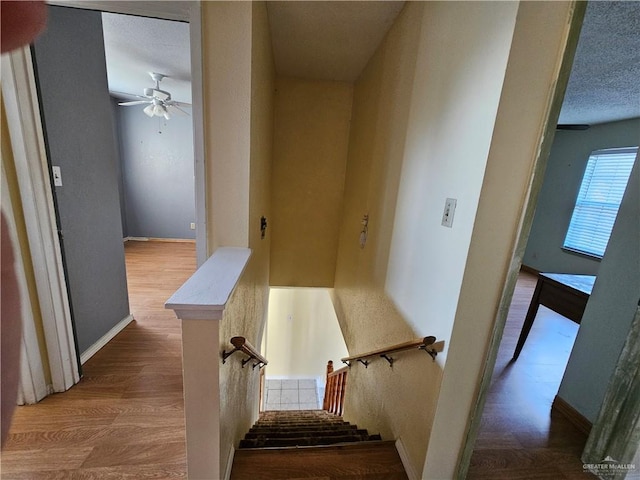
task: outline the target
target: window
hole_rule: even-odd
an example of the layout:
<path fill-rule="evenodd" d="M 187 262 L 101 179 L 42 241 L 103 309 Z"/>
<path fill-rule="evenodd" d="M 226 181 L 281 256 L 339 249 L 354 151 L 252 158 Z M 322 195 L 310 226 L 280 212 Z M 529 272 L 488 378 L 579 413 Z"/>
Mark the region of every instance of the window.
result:
<path fill-rule="evenodd" d="M 564 243 L 563 248 L 595 257 L 601 258 L 604 254 L 629 177 L 638 151 L 638 147 L 594 150 L 589 157 L 568 230 Z"/>

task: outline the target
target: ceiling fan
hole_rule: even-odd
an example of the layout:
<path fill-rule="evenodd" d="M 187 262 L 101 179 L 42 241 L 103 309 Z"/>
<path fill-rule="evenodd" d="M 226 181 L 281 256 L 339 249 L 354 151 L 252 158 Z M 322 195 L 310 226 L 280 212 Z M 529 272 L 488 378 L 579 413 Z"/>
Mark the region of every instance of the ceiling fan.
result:
<path fill-rule="evenodd" d="M 171 118 L 171 114 L 185 115 L 189 115 L 187 112 L 180 108 L 180 106 L 189 106 L 192 104 L 176 101 L 171 99 L 171 95 L 168 91 L 160 89 L 160 83 L 167 75 L 150 71 L 149 74 L 156 83 L 155 88 L 144 88 L 144 96 L 136 95 L 135 96 L 146 100 L 140 100 L 117 103 L 121 106 L 130 106 L 148 104 L 142 111 L 150 117 L 158 116 L 163 117 L 168 120 Z"/>

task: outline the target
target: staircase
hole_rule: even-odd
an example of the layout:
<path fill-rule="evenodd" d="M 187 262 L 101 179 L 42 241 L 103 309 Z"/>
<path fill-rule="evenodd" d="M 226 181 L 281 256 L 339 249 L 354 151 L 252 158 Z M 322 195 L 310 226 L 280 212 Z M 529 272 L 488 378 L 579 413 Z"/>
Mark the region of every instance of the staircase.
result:
<path fill-rule="evenodd" d="M 372 479 L 407 480 L 406 474 L 393 441 L 382 441 L 380 435 L 369 435 L 367 431 L 344 421 L 341 417 L 322 410 L 302 411 L 268 411 L 261 414 L 259 419 L 246 435 L 235 454 L 230 480 L 256 480 L 319 478 L 330 480 L 361 478 Z"/>

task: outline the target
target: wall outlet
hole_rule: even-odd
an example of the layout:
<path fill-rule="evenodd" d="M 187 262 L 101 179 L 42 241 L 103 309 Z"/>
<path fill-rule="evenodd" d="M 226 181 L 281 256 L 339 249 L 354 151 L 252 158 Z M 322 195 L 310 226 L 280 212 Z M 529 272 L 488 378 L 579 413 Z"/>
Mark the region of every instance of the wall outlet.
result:
<path fill-rule="evenodd" d="M 457 202 L 457 199 L 447 198 L 445 202 L 445 205 L 441 224 L 446 227 L 451 228 L 453 223 L 454 214 Z"/>
<path fill-rule="evenodd" d="M 196 225 L 193 221 L 191 224 L 190 222 L 190 228 L 191 230 L 195 230 L 196 229 Z"/>

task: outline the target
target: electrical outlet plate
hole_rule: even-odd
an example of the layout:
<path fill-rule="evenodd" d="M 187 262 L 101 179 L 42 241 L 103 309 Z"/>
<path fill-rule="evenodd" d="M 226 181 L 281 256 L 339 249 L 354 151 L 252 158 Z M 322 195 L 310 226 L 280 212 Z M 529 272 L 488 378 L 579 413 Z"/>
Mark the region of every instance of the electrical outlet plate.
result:
<path fill-rule="evenodd" d="M 457 200 L 452 198 L 446 198 L 445 205 L 441 224 L 446 227 L 452 228 L 453 221 Z"/>

